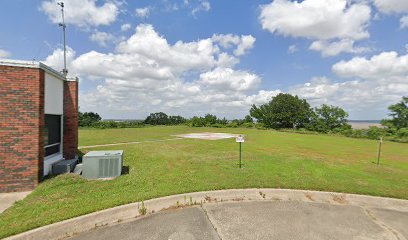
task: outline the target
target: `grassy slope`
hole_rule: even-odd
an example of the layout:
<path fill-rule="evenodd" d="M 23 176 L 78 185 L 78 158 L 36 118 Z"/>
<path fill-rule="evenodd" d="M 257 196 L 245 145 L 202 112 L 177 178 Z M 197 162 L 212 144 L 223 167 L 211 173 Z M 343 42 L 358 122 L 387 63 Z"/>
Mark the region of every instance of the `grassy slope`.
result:
<path fill-rule="evenodd" d="M 179 127 L 153 127 L 137 129 L 80 130 L 80 145 L 91 145 L 95 144 L 169 138 L 169 135 L 188 132 L 201 132 L 205 131 L 241 133 L 246 134 L 246 142 L 243 146 L 244 169 L 237 169 L 238 146 L 233 139 L 214 141 L 187 139 L 164 142 L 105 147 L 96 149 L 125 149 L 125 165 L 130 167 L 129 173 L 111 181 L 87 181 L 78 176 L 68 175 L 59 176 L 45 181 L 36 188 L 28 197 L 0 215 L 0 237 L 6 236 L 51 223 L 122 204 L 178 193 L 217 189 L 262 187 L 308 189 L 366 194 L 402 198 L 408 199 L 408 148 L 406 144 L 387 142 L 383 143 L 383 153 L 380 167 L 375 164 L 378 145 L 376 141 L 319 135 L 306 135 L 269 131 L 242 129 L 214 129 Z"/>
<path fill-rule="evenodd" d="M 153 127 L 149 127 L 126 129 L 98 129 L 88 128 L 80 129 L 79 135 L 79 146 L 85 146 L 103 144 L 118 143 L 140 141 L 157 140 L 164 139 L 177 138 L 171 135 L 190 132 L 200 132 L 203 130 L 199 128 L 190 128 L 182 126 L 159 126 L 155 127 L 151 126 Z"/>

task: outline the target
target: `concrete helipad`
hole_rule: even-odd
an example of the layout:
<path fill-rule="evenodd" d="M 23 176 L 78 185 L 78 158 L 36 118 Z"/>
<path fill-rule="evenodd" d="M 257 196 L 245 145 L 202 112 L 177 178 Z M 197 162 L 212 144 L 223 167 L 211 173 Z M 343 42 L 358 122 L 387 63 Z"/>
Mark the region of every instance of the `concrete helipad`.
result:
<path fill-rule="evenodd" d="M 206 204 L 201 207 L 196 206 L 183 209 L 169 210 L 151 215 L 134 221 L 83 233 L 72 238 L 76 240 L 95 239 L 170 239 L 174 240 L 215 239 L 308 239 L 314 240 L 325 239 L 354 239 L 359 240 L 408 239 L 408 213 L 381 209 L 367 209 L 355 206 L 339 205 L 324 203 L 318 203 L 291 201 L 252 201 L 250 202 L 231 202 Z"/>
<path fill-rule="evenodd" d="M 216 133 L 205 132 L 201 133 L 192 133 L 186 134 L 174 135 L 174 136 L 182 138 L 200 139 L 207 140 L 216 140 L 232 138 L 239 136 L 238 134 L 220 133 Z"/>

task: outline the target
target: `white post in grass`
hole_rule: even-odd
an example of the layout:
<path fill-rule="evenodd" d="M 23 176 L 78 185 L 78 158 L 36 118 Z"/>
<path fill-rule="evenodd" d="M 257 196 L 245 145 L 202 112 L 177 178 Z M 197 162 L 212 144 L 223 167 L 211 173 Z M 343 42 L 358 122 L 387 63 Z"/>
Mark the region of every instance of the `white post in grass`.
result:
<path fill-rule="evenodd" d="M 242 168 L 242 143 L 245 142 L 244 136 L 243 135 L 239 135 L 236 139 L 236 142 L 239 143 L 239 167 Z"/>
<path fill-rule="evenodd" d="M 379 143 L 379 147 L 377 161 L 377 165 L 379 165 L 380 157 L 381 153 L 381 149 L 383 140 L 383 137 L 381 137 Z"/>

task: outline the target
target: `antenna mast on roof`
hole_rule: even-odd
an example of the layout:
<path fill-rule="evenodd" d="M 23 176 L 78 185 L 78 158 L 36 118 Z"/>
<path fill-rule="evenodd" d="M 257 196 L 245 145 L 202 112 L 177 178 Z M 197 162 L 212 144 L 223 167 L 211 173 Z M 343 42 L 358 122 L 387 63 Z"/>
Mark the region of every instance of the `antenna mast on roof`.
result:
<path fill-rule="evenodd" d="M 63 38 L 64 44 L 63 42 L 64 48 L 64 69 L 62 71 L 63 74 L 66 78 L 68 71 L 66 65 L 66 30 L 66 26 L 64 18 L 64 2 L 58 2 L 60 3 L 56 3 L 61 7 L 62 19 L 62 23 L 59 23 L 59 26 L 62 27 L 63 31 Z"/>

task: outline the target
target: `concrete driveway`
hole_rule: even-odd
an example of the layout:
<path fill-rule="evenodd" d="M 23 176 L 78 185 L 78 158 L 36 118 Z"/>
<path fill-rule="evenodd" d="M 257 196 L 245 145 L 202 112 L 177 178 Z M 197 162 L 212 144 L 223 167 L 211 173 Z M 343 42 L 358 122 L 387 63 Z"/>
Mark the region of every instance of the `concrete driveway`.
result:
<path fill-rule="evenodd" d="M 235 202 L 226 202 L 208 203 L 201 206 L 194 206 L 181 209 L 166 210 L 131 221 L 120 223 L 112 226 L 99 228 L 70 238 L 75 240 L 90 239 L 168 239 L 174 240 L 207 239 L 311 239 L 315 240 L 324 239 L 354 239 L 358 240 L 373 239 L 395 239 L 399 240 L 408 239 L 408 212 L 387 209 L 325 203 L 294 201 L 239 201 Z"/>

